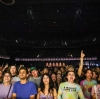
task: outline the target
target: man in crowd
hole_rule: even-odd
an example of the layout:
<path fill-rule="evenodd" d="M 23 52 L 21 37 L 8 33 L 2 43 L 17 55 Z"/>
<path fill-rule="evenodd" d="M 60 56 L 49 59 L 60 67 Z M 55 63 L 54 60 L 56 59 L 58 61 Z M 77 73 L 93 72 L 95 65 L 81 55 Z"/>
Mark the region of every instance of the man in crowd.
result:
<path fill-rule="evenodd" d="M 30 68 L 31 74 L 30 78 L 29 76 L 29 81 L 31 81 L 35 83 L 37 88 L 40 86 L 41 78 L 38 74 L 38 71 L 36 67 L 32 67 Z"/>
<path fill-rule="evenodd" d="M 24 67 L 22 67 L 19 71 L 19 75 L 20 81 L 14 83 L 14 87 L 12 93 L 13 91 L 12 98 L 13 99 L 35 99 L 35 94 L 37 94 L 36 87 L 34 83 L 29 81 L 28 81 L 27 77 L 28 79 L 28 70 Z"/>
<path fill-rule="evenodd" d="M 73 71 L 68 71 L 66 75 L 67 81 L 60 84 L 58 92 L 58 98 L 56 99 L 78 99 L 78 95 L 80 99 L 85 99 L 82 91 L 80 85 L 76 84 L 75 82 L 74 84 L 75 76 L 75 72 Z"/>

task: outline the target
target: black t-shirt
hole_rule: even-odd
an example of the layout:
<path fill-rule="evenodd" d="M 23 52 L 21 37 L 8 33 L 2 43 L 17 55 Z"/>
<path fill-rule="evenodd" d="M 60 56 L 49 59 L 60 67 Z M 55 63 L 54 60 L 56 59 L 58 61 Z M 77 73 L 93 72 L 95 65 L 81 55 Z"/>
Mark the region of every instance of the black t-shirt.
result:
<path fill-rule="evenodd" d="M 79 84 L 80 84 L 81 81 L 85 79 L 85 76 L 78 76 L 78 75 L 77 73 L 76 79 L 76 83 Z"/>

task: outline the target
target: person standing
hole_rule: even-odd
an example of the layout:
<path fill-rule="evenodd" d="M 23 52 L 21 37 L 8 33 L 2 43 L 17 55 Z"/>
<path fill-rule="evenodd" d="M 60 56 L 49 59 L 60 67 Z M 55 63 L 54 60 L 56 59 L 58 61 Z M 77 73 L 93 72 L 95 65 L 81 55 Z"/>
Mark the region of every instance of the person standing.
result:
<path fill-rule="evenodd" d="M 28 70 L 24 67 L 22 67 L 19 71 L 19 75 L 20 81 L 14 83 L 14 87 L 12 93 L 13 91 L 12 98 L 13 99 L 35 99 L 35 95 L 37 94 L 36 87 L 34 83 L 29 81 L 28 81 L 27 77 L 28 79 Z"/>
<path fill-rule="evenodd" d="M 87 79 L 82 80 L 80 83 L 81 87 L 82 87 L 85 98 L 90 99 L 92 99 L 91 90 L 92 92 L 92 87 L 98 83 L 94 80 L 92 80 L 92 77 L 93 73 L 91 69 L 87 69 L 85 74 L 86 78 Z"/>
<path fill-rule="evenodd" d="M 80 85 L 79 85 L 75 83 L 74 84 L 75 76 L 75 72 L 73 71 L 68 71 L 66 75 L 67 81 L 60 84 L 58 91 L 58 98 L 56 99 L 78 99 L 78 97 L 81 99 L 85 99 L 85 97 L 84 96 L 81 88 Z"/>

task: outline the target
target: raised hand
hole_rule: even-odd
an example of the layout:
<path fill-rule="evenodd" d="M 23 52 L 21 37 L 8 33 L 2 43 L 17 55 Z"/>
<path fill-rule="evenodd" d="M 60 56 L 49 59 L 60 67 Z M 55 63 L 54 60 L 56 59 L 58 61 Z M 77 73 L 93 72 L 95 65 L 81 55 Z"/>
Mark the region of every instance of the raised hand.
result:
<path fill-rule="evenodd" d="M 85 56 L 84 52 L 83 54 L 83 49 L 81 52 L 81 58 L 84 58 Z"/>
<path fill-rule="evenodd" d="M 6 64 L 4 68 L 6 68 L 4 69 L 8 68 L 8 64 Z"/>

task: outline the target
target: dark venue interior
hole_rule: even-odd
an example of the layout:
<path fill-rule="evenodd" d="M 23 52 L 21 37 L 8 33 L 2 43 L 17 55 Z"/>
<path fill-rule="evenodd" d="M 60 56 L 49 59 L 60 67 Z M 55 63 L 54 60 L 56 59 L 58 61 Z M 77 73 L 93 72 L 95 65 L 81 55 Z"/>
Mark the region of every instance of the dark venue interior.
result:
<path fill-rule="evenodd" d="M 0 64 L 11 63 L 9 64 L 15 63 L 19 66 L 19 63 L 28 65 L 29 66 L 33 65 L 41 67 L 46 65 L 46 62 L 51 63 L 49 62 L 56 64 L 56 62 L 59 62 L 67 64 L 73 64 L 77 65 L 78 63 L 78 59 L 80 55 L 81 50 L 83 50 L 86 56 L 86 64 L 84 65 L 100 66 L 100 47 L 99 49 L 100 41 L 100 0 L 0 0 L 4 2 L 0 2 Z M 12 1 L 15 1 L 14 4 L 11 4 Z M 77 60 L 76 62 L 74 61 Z"/>

